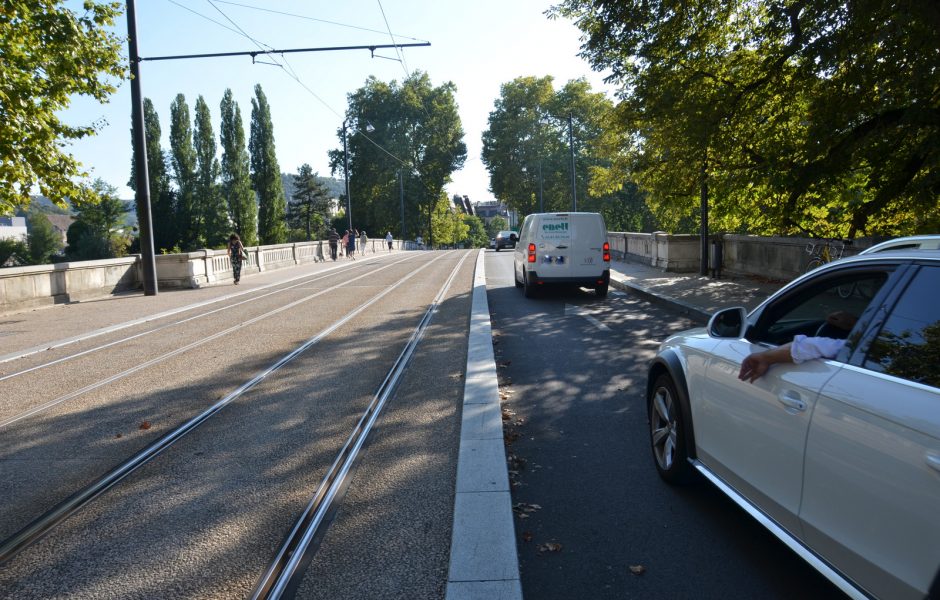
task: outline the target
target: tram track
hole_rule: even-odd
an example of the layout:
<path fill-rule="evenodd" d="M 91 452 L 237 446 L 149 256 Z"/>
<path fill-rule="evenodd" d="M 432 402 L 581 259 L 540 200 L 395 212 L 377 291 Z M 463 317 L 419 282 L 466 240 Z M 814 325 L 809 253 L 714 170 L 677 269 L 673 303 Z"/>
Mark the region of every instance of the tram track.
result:
<path fill-rule="evenodd" d="M 272 317 L 329 293 L 371 276 L 380 271 L 390 268 L 407 261 L 406 259 L 385 265 L 338 284 L 313 293 L 247 320 L 148 360 L 135 366 L 48 401 L 5 419 L 0 419 L 0 430 L 12 424 L 45 411 L 77 397 L 88 393 L 145 369 L 150 368 L 176 356 L 193 350 L 248 326 Z M 72 357 L 89 354 L 94 351 L 103 349 L 178 325 L 243 304 L 239 303 L 198 315 L 85 351 Z M 275 292 L 271 292 L 267 295 L 289 290 L 310 283 L 305 282 Z M 23 374 L 40 368 L 35 367 L 16 374 Z M 63 359 L 48 363 L 48 365 L 62 363 Z M 0 382 L 16 375 L 0 378 Z"/>
<path fill-rule="evenodd" d="M 440 305 L 469 254 L 464 254 L 426 311 L 342 448 L 304 510 L 299 516 L 268 568 L 257 583 L 251 596 L 252 600 L 272 600 L 291 595 L 296 591 L 306 567 L 312 559 L 318 545 L 350 482 L 350 474 L 358 456 L 383 408 L 395 392 L 416 350 Z"/>
<path fill-rule="evenodd" d="M 0 543 L 0 564 L 4 564 L 46 535 L 59 525 L 186 436 L 204 424 L 234 401 L 357 316 L 448 254 L 445 253 L 411 271 L 399 280 L 343 316 L 265 369 L 255 375 L 232 392 L 189 420 L 165 434 L 91 484 L 77 491 Z M 339 287 L 351 283 L 354 279 L 333 287 Z M 376 271 L 359 276 L 364 278 Z M 322 290 L 317 294 L 321 294 L 328 290 Z"/>
<path fill-rule="evenodd" d="M 62 357 L 7 374 L 0 375 L 0 383 L 29 373 L 60 364 L 177 326 L 189 324 L 194 321 L 272 296 L 299 288 L 321 280 L 342 275 L 350 268 L 372 266 L 371 262 L 331 268 L 325 272 L 304 275 L 290 279 L 287 283 L 297 281 L 301 282 L 285 286 L 283 281 L 258 288 L 232 294 L 138 319 L 100 329 L 64 340 L 60 340 L 21 352 L 0 357 L 0 364 L 23 359 L 41 352 L 50 351 L 139 325 L 148 323 L 235 298 L 248 295 L 246 299 L 166 324 Z M 407 257 L 383 266 L 373 272 L 409 261 L 413 257 Z M 278 286 L 284 286 L 270 291 L 265 291 Z"/>

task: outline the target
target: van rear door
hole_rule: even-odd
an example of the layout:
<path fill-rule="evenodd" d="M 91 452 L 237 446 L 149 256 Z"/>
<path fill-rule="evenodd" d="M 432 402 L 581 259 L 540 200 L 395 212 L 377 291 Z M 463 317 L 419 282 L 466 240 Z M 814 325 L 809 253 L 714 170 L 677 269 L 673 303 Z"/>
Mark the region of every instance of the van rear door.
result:
<path fill-rule="evenodd" d="M 561 278 L 570 276 L 571 254 L 575 236 L 575 229 L 568 214 L 540 214 L 534 233 L 534 240 L 537 246 L 537 263 L 536 270 L 541 278 Z"/>
<path fill-rule="evenodd" d="M 606 229 L 602 217 L 598 214 L 570 214 L 572 232 L 569 251 L 570 259 L 569 269 L 572 277 L 599 277 L 608 266 L 603 259 L 603 246 L 606 241 Z"/>

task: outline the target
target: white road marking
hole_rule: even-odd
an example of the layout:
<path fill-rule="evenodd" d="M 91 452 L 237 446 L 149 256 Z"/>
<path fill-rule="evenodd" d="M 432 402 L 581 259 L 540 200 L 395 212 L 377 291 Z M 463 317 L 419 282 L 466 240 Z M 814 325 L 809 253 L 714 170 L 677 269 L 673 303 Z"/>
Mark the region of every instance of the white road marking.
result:
<path fill-rule="evenodd" d="M 610 331 L 610 328 L 601 322 L 588 311 L 581 307 L 567 304 L 565 306 L 565 315 L 569 316 L 573 315 L 582 317 L 602 331 Z"/>

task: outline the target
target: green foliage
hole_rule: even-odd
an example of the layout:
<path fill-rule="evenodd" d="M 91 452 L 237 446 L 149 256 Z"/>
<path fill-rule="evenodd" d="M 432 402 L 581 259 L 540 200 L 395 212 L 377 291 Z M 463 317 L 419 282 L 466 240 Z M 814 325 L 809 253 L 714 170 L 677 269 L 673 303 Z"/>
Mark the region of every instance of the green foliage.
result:
<path fill-rule="evenodd" d="M 21 240 L 17 239 L 12 239 L 4 238 L 0 240 L 0 267 L 7 266 L 20 266 L 28 263 L 30 253 L 27 244 Z M 11 264 L 7 265 L 8 261 Z"/>
<path fill-rule="evenodd" d="M 84 1 L 84 13 L 79 14 L 63 6 L 64 1 L 6 0 L 0 10 L 0 156 L 0 214 L 9 214 L 18 206 L 29 206 L 32 187 L 63 207 L 67 198 L 83 202 L 95 201 L 94 192 L 85 185 L 75 182 L 73 178 L 86 176 L 79 162 L 63 149 L 67 142 L 95 134 L 102 124 L 70 125 L 62 122 L 57 115 L 69 106 L 74 95 L 86 95 L 104 103 L 116 88 L 111 81 L 125 77 L 124 63 L 120 56 L 121 38 L 109 32 L 123 3 Z"/>
<path fill-rule="evenodd" d="M 610 165 L 594 179 L 609 185 L 628 177 L 639 183 L 655 216 L 670 227 L 694 221 L 701 192 L 710 196 L 712 224 L 718 229 L 768 234 L 803 234 L 852 237 L 863 234 L 899 234 L 936 230 L 940 222 L 940 129 L 937 77 L 940 70 L 940 20 L 934 0 L 915 0 L 901 4 L 866 0 L 848 4 L 834 0 L 789 3 L 701 0 L 676 5 L 634 0 L 563 0 L 549 14 L 573 18 L 584 34 L 582 53 L 596 69 L 609 69 L 622 97 L 606 145 Z"/>
<path fill-rule="evenodd" d="M 496 216 L 491 219 L 486 227 L 486 231 L 490 239 L 491 238 L 495 238 L 498 232 L 509 230 L 509 224 L 502 216 Z"/>
<path fill-rule="evenodd" d="M 221 104 L 222 120 L 220 130 L 221 143 L 223 151 L 221 164 L 222 194 L 228 206 L 234 228 L 246 246 L 253 246 L 257 244 L 257 207 L 254 193 L 251 187 L 250 170 L 250 163 L 239 105 L 234 100 L 230 89 L 226 89 Z"/>
<path fill-rule="evenodd" d="M 157 249 L 170 247 L 178 242 L 175 201 L 176 197 L 170 188 L 170 179 L 167 167 L 167 157 L 161 146 L 161 137 L 162 133 L 158 114 L 150 98 L 145 98 L 143 102 L 148 173 L 150 188 L 151 218 L 154 247 Z M 128 186 L 136 191 L 136 152 L 132 157 L 131 174 Z M 132 147 L 134 146 L 133 131 L 131 131 Z M 138 206 L 138 215 L 142 207 Z"/>
<path fill-rule="evenodd" d="M 56 233 L 45 214 L 37 210 L 31 210 L 28 219 L 28 236 L 27 243 L 29 260 L 31 264 L 47 264 L 52 262 L 51 257 L 59 251 L 63 245 L 60 235 Z"/>
<path fill-rule="evenodd" d="M 329 217 L 329 205 L 330 201 L 326 187 L 320 183 L 318 176 L 312 170 L 309 164 L 303 164 L 293 182 L 293 193 L 287 208 L 287 221 L 290 228 L 303 230 L 307 241 L 312 240 L 314 235 L 322 238 L 325 234 L 324 226 Z"/>
<path fill-rule="evenodd" d="M 171 125 L 170 129 L 171 163 L 177 188 L 176 215 L 180 245 L 187 251 L 197 249 L 200 245 L 202 230 L 201 216 L 196 203 L 196 170 L 197 164 L 189 108 L 183 94 L 178 94 L 171 105 Z"/>
<path fill-rule="evenodd" d="M 523 215 L 540 211 L 539 195 L 543 212 L 571 210 L 573 205 L 571 186 L 571 146 L 569 142 L 569 114 L 574 139 L 577 180 L 578 210 L 584 210 L 582 204 L 590 193 L 597 195 L 597 190 L 589 186 L 588 176 L 598 167 L 607 165 L 608 158 L 596 150 L 614 105 L 601 94 L 591 92 L 590 84 L 583 80 L 570 81 L 558 91 L 554 90 L 552 76 L 540 77 L 520 77 L 502 86 L 500 96 L 489 116 L 488 127 L 483 134 L 482 159 L 490 173 L 490 185 L 495 197 Z M 602 190 L 603 195 L 619 189 L 622 180 L 610 190 Z"/>
<path fill-rule="evenodd" d="M 287 239 L 287 228 L 285 220 L 286 202 L 275 151 L 273 125 L 271 119 L 269 105 L 260 84 L 255 86 L 255 96 L 252 100 L 252 109 L 249 146 L 252 184 L 258 197 L 258 232 L 261 244 L 275 244 L 284 243 Z"/>
<path fill-rule="evenodd" d="M 88 260 L 119 257 L 125 255 L 130 242 L 129 238 L 118 225 L 123 222 L 124 216 L 128 211 L 128 207 L 118 198 L 116 188 L 97 178 L 92 184 L 92 188 L 99 202 L 74 202 L 78 213 L 76 220 L 68 229 L 66 255 L 73 260 Z"/>
<path fill-rule="evenodd" d="M 442 192 L 434 208 L 432 216 L 432 226 L 434 237 L 434 244 L 450 246 L 460 243 L 465 243 L 471 227 L 463 219 L 464 215 L 455 210 L 447 194 Z"/>
<path fill-rule="evenodd" d="M 401 204 L 398 175 L 400 170 L 403 178 L 406 229 L 410 237 L 422 235 L 429 239 L 430 217 L 451 174 L 462 166 L 466 156 L 463 132 L 454 96 L 456 87 L 449 82 L 434 88 L 427 74 L 416 71 L 402 82 L 384 83 L 371 76 L 364 86 L 349 96 L 349 105 L 346 112 L 348 128 L 349 182 L 354 226 L 371 231 L 384 231 L 401 228 Z M 343 170 L 342 129 L 337 132 L 341 147 L 330 152 L 331 169 L 334 174 Z M 365 131 L 371 125 L 374 131 Z"/>
<path fill-rule="evenodd" d="M 467 233 L 464 239 L 469 247 L 476 248 L 483 248 L 488 247 L 488 243 L 489 237 L 486 231 L 482 220 L 478 217 L 474 215 L 463 215 L 462 219 L 467 228 Z"/>
<path fill-rule="evenodd" d="M 194 149 L 196 157 L 196 200 L 203 226 L 203 240 L 206 248 L 220 248 L 226 245 L 231 230 L 227 206 L 222 196 L 218 181 L 220 176 L 220 165 L 216 155 L 216 144 L 208 106 L 203 97 L 199 95 L 196 104 L 194 139 Z"/>

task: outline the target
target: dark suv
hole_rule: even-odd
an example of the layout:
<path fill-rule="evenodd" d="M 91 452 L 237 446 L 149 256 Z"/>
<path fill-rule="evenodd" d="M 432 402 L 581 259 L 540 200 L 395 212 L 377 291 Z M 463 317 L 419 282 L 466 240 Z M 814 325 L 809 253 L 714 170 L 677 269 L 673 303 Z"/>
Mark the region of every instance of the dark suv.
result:
<path fill-rule="evenodd" d="M 518 238 L 516 232 L 512 231 L 499 231 L 495 239 L 495 250 L 498 251 L 503 248 L 515 248 Z"/>

